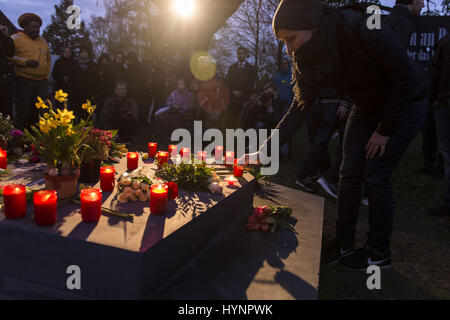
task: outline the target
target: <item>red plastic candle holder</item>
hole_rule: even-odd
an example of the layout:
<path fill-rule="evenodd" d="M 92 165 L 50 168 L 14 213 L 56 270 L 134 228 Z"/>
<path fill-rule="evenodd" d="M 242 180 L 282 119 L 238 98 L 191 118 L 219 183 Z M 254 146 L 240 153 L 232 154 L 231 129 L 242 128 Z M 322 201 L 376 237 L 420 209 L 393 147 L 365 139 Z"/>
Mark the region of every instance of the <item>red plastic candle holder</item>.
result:
<path fill-rule="evenodd" d="M 101 214 L 102 197 L 102 193 L 100 189 L 92 188 L 94 189 L 85 189 L 81 190 L 80 198 L 81 200 L 81 214 L 83 222 L 98 222 L 100 218 Z"/>
<path fill-rule="evenodd" d="M 241 177 L 243 175 L 244 167 L 241 165 L 237 163 L 237 159 L 235 159 L 234 162 L 233 171 L 233 175 L 236 177 Z"/>
<path fill-rule="evenodd" d="M 168 147 L 168 151 L 171 158 L 175 158 L 177 155 L 177 145 L 169 145 Z"/>
<path fill-rule="evenodd" d="M 149 142 L 148 145 L 148 156 L 154 158 L 156 156 L 157 152 L 157 143 L 153 142 Z"/>
<path fill-rule="evenodd" d="M 168 195 L 168 185 L 166 184 L 155 184 L 151 186 L 150 195 L 150 210 L 151 214 L 159 215 L 164 214 L 167 209 Z"/>
<path fill-rule="evenodd" d="M 205 151 L 198 151 L 197 154 L 197 160 L 204 162 L 206 161 L 207 157 L 207 152 Z"/>
<path fill-rule="evenodd" d="M 235 177 L 231 176 L 228 176 L 230 177 L 225 178 L 225 181 L 229 184 L 227 185 L 232 186 L 238 181 Z"/>
<path fill-rule="evenodd" d="M 128 152 L 127 155 L 127 169 L 131 171 L 132 170 L 134 170 L 138 168 L 139 154 L 136 152 Z"/>
<path fill-rule="evenodd" d="M 226 151 L 225 156 L 225 163 L 228 165 L 233 165 L 235 157 L 235 153 L 232 151 Z"/>
<path fill-rule="evenodd" d="M 3 191 L 4 201 L 4 211 L 6 219 L 18 219 L 24 217 L 26 214 L 27 204 L 26 193 L 26 189 L 24 185 L 10 185 L 5 187 Z"/>
<path fill-rule="evenodd" d="M 33 197 L 34 211 L 34 218 L 37 225 L 41 226 L 45 226 L 52 225 L 56 222 L 57 218 L 57 192 L 54 190 L 42 190 L 34 193 Z"/>
<path fill-rule="evenodd" d="M 189 160 L 190 158 L 190 152 L 191 152 L 190 148 L 183 148 L 180 150 L 180 154 L 183 159 Z"/>
<path fill-rule="evenodd" d="M 112 166 L 104 166 L 100 168 L 100 187 L 102 191 L 109 192 L 113 191 L 115 186 L 115 168 Z"/>
<path fill-rule="evenodd" d="M 7 151 L 1 149 L 0 152 L 0 168 L 3 169 L 7 169 Z"/>
<path fill-rule="evenodd" d="M 169 158 L 169 153 L 165 151 L 159 151 L 157 157 L 158 157 L 158 161 L 160 164 L 167 163 Z"/>
<path fill-rule="evenodd" d="M 215 161 L 219 163 L 222 163 L 223 159 L 223 146 L 216 146 L 215 149 Z"/>

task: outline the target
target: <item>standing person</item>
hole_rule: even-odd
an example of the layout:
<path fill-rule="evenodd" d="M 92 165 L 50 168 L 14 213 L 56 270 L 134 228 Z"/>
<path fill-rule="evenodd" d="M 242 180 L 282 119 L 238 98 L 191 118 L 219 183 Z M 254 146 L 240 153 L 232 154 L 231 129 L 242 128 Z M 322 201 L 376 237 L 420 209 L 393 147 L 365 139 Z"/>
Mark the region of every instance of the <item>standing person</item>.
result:
<path fill-rule="evenodd" d="M 145 85 L 145 71 L 144 67 L 140 62 L 135 52 L 131 51 L 127 53 L 126 62 L 126 74 L 125 79 L 127 83 L 128 89 L 128 96 L 135 99 L 139 108 L 140 112 L 140 120 L 144 120 L 144 117 L 141 117 L 145 112 L 144 107 Z"/>
<path fill-rule="evenodd" d="M 293 89 L 292 76 L 292 72 L 290 63 L 289 58 L 285 57 L 281 59 L 280 71 L 273 76 L 272 81 L 276 87 L 278 94 L 280 102 L 287 106 L 286 111 L 290 106 L 294 98 Z"/>
<path fill-rule="evenodd" d="M 80 53 L 78 58 L 76 61 L 76 74 L 75 79 L 74 94 L 75 98 L 72 107 L 77 118 L 86 116 L 85 112 L 82 108 L 82 104 L 84 104 L 88 99 L 95 102 L 94 99 L 96 88 L 97 79 L 96 78 L 97 71 L 96 70 L 96 63 L 91 59 L 90 54 L 90 50 L 84 47 L 80 49 Z"/>
<path fill-rule="evenodd" d="M 96 79 L 95 102 L 97 106 L 95 113 L 96 115 L 96 123 L 101 123 L 101 115 L 103 106 L 105 101 L 107 97 L 112 96 L 112 91 L 110 91 L 111 86 L 111 73 L 110 69 L 111 61 L 110 55 L 106 53 L 102 53 L 98 60 L 96 71 Z"/>
<path fill-rule="evenodd" d="M 12 71 L 9 64 L 8 57 L 13 57 L 15 50 L 14 42 L 9 36 L 8 28 L 6 26 L 0 25 L 0 112 L 4 115 L 11 115 L 11 88 L 8 82 L 9 75 Z"/>
<path fill-rule="evenodd" d="M 113 62 L 111 63 L 110 70 L 110 77 L 111 75 L 110 83 L 111 85 L 110 90 L 112 93 L 115 89 L 115 88 L 117 81 L 126 81 L 126 80 L 125 57 L 123 52 L 119 51 L 114 56 Z"/>
<path fill-rule="evenodd" d="M 366 270 L 370 264 L 385 268 L 391 266 L 390 243 L 393 225 L 393 197 L 390 179 L 393 171 L 421 126 L 426 112 L 428 84 L 422 72 L 416 69 L 391 30 L 382 24 L 380 29 L 367 29 L 367 15 L 351 10 L 340 10 L 324 6 L 317 0 L 282 0 L 272 21 L 275 35 L 286 44 L 288 53 L 293 56 L 296 82 L 294 89 L 295 100 L 288 113 L 278 125 L 280 144 L 288 140 L 303 123 L 309 110 L 319 96 L 321 88 L 329 86 L 336 89 L 355 104 L 349 117 L 344 140 L 343 160 L 340 172 L 337 209 L 336 240 L 324 249 L 322 263 L 327 264 L 337 263 L 352 270 Z M 369 230 L 366 244 L 358 250 L 354 250 L 354 244 L 361 197 L 362 183 L 367 191 L 369 202 Z M 272 143 L 270 137 L 265 145 Z"/>
<path fill-rule="evenodd" d="M 431 91 L 430 98 L 432 107 L 434 110 L 434 114 L 436 126 L 436 130 L 439 149 L 445 160 L 445 177 L 447 185 L 447 189 L 444 195 L 444 202 L 439 206 L 430 210 L 429 213 L 433 215 L 450 215 L 450 36 L 447 34 L 439 43 L 435 54 L 432 59 L 431 70 Z"/>
<path fill-rule="evenodd" d="M 42 20 L 38 15 L 31 13 L 26 13 L 19 16 L 18 23 L 22 30 L 12 36 L 16 49 L 15 54 L 11 59 L 15 66 L 16 80 L 15 105 L 16 117 L 16 128 L 23 129 L 32 124 L 37 123 L 38 119 L 36 108 L 34 106 L 38 96 L 44 100 L 48 98 L 49 94 L 48 78 L 50 74 L 51 62 L 51 54 L 47 42 L 39 35 L 42 24 Z"/>
<path fill-rule="evenodd" d="M 52 76 L 56 83 L 55 91 L 62 90 L 67 93 L 69 93 L 70 98 L 73 92 L 73 87 L 75 79 L 76 69 L 76 62 L 72 56 L 72 49 L 69 47 L 64 47 L 62 56 L 55 62 L 52 73 Z"/>
<path fill-rule="evenodd" d="M 224 82 L 231 94 L 230 105 L 226 113 L 228 117 L 229 121 L 236 122 L 237 120 L 243 104 L 248 97 L 250 90 L 254 88 L 256 83 L 257 73 L 256 67 L 247 62 L 247 58 L 249 57 L 247 49 L 241 46 L 237 50 L 237 56 L 238 62 L 230 66 Z"/>

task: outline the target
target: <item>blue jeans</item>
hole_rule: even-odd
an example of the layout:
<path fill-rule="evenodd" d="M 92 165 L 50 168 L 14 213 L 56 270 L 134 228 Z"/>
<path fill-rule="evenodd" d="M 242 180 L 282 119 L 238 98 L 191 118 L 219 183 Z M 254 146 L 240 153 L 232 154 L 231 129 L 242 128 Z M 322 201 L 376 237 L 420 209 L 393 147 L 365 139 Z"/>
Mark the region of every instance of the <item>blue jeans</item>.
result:
<path fill-rule="evenodd" d="M 383 254 L 389 252 L 393 223 L 393 199 L 391 181 L 391 175 L 403 155 L 423 124 L 427 109 L 427 101 L 412 104 L 400 111 L 395 130 L 388 140 L 383 157 L 378 155 L 373 159 L 365 159 L 365 146 L 379 123 L 379 119 L 363 114 L 357 107 L 353 108 L 348 120 L 344 140 L 343 153 L 338 192 L 336 230 L 337 238 L 343 248 L 354 244 L 358 216 L 361 199 L 361 187 L 363 182 L 368 196 L 369 206 L 369 228 L 367 245 Z"/>
<path fill-rule="evenodd" d="M 445 176 L 447 184 L 447 189 L 444 195 L 444 204 L 450 207 L 450 101 L 449 104 L 446 106 L 439 104 L 434 108 L 434 113 L 436 128 L 436 133 L 438 142 L 438 146 L 439 150 L 444 158 L 445 164 Z"/>
<path fill-rule="evenodd" d="M 316 175 L 320 172 L 326 172 L 330 168 L 331 163 L 328 151 L 328 145 L 329 141 L 337 127 L 337 112 L 339 105 L 338 103 L 319 103 L 313 105 L 309 111 L 306 120 L 306 124 L 308 135 L 310 150 L 307 156 L 301 166 L 299 176 L 302 177 L 312 177 Z"/>

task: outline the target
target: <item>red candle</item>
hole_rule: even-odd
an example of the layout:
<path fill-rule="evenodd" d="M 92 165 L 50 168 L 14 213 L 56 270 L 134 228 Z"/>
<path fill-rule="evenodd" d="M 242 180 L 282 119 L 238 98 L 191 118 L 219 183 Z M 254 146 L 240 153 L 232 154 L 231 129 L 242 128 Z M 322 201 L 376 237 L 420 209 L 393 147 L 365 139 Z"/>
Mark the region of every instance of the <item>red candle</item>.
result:
<path fill-rule="evenodd" d="M 189 160 L 190 158 L 190 148 L 182 148 L 180 152 L 182 158 Z"/>
<path fill-rule="evenodd" d="M 24 185 L 10 185 L 5 187 L 3 192 L 4 198 L 4 211 L 6 219 L 16 219 L 24 217 L 26 213 L 27 202 L 26 197 L 26 189 Z"/>
<path fill-rule="evenodd" d="M 171 158 L 175 158 L 177 155 L 177 145 L 169 145 L 168 148 L 169 153 Z"/>
<path fill-rule="evenodd" d="M 128 152 L 127 155 L 127 169 L 130 170 L 134 170 L 138 168 L 138 164 L 139 156 L 137 152 Z"/>
<path fill-rule="evenodd" d="M 104 166 L 100 168 L 100 186 L 101 190 L 106 192 L 110 192 L 114 190 L 115 182 L 115 168 L 112 166 Z"/>
<path fill-rule="evenodd" d="M 240 165 L 237 163 L 237 159 L 234 160 L 233 175 L 236 177 L 241 177 L 243 174 L 244 167 L 241 165 Z"/>
<path fill-rule="evenodd" d="M 219 163 L 222 163 L 223 159 L 223 146 L 216 146 L 215 149 L 215 161 Z"/>
<path fill-rule="evenodd" d="M 157 152 L 157 143 L 151 142 L 149 142 L 148 145 L 148 156 L 154 158 Z"/>
<path fill-rule="evenodd" d="M 226 151 L 225 156 L 225 163 L 229 165 L 232 165 L 234 161 L 234 152 L 232 151 Z"/>
<path fill-rule="evenodd" d="M 150 210 L 151 214 L 161 215 L 162 214 L 166 211 L 167 207 L 168 197 L 168 185 L 166 184 L 155 184 L 151 186 L 150 195 Z"/>
<path fill-rule="evenodd" d="M 226 183 L 227 182 L 229 186 L 233 186 L 237 180 L 235 177 L 231 176 L 230 176 L 226 178 L 225 179 Z"/>
<path fill-rule="evenodd" d="M 3 150 L 0 150 L 0 168 L 3 169 L 7 169 L 7 151 Z"/>
<path fill-rule="evenodd" d="M 161 164 L 166 163 L 168 162 L 169 154 L 168 152 L 164 151 L 159 151 L 158 154 L 158 162 Z"/>
<path fill-rule="evenodd" d="M 57 192 L 54 190 L 42 190 L 34 193 L 33 197 L 34 211 L 34 216 L 36 224 L 40 226 L 45 226 L 52 225 L 56 222 L 57 218 Z"/>
<path fill-rule="evenodd" d="M 85 189 L 81 190 L 80 198 L 81 200 L 81 214 L 83 222 L 98 222 L 100 218 L 101 214 L 102 194 L 100 189 Z"/>
<path fill-rule="evenodd" d="M 203 162 L 206 161 L 207 155 L 206 151 L 198 151 L 197 154 L 197 159 Z"/>

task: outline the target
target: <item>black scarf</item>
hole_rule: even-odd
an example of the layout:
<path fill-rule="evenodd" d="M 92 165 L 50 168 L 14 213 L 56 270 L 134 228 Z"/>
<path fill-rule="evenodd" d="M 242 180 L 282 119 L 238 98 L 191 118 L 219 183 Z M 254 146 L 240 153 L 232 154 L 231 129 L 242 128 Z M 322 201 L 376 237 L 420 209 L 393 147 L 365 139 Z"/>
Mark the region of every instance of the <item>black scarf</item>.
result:
<path fill-rule="evenodd" d="M 341 55 L 346 55 L 347 59 L 352 47 L 350 28 L 346 27 L 344 18 L 339 11 L 333 8 L 324 7 L 321 21 L 311 40 L 307 42 L 295 53 L 293 73 L 293 79 L 295 82 L 294 91 L 296 99 L 300 105 L 307 103 L 313 103 L 315 99 L 319 98 L 321 89 L 325 87 L 330 87 L 334 88 L 338 87 L 340 70 L 342 63 Z"/>

